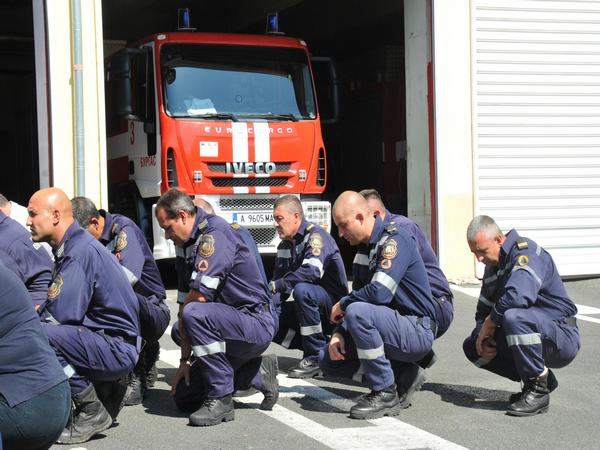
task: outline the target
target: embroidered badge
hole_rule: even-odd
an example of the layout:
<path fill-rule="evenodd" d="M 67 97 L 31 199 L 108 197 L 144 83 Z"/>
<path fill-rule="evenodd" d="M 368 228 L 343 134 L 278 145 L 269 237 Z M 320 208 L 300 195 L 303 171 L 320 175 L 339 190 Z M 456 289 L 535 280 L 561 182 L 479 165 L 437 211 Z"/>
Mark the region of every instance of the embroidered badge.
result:
<path fill-rule="evenodd" d="M 204 272 L 207 270 L 208 270 L 209 265 L 207 260 L 203 259 L 198 262 L 197 267 L 199 271 Z"/>
<path fill-rule="evenodd" d="M 215 241 L 213 236 L 209 234 L 206 234 L 201 236 L 198 248 L 199 255 L 203 258 L 208 258 L 214 254 L 215 248 Z"/>
<path fill-rule="evenodd" d="M 528 263 L 528 257 L 525 255 L 520 255 L 517 260 L 517 263 L 521 266 L 526 266 Z"/>
<path fill-rule="evenodd" d="M 380 264 L 381 268 L 382 268 L 386 270 L 392 267 L 392 262 L 391 260 L 386 258 L 387 259 L 383 259 Z"/>
<path fill-rule="evenodd" d="M 56 277 L 50 286 L 48 290 L 48 300 L 54 300 L 60 294 L 64 281 L 61 275 L 57 275 Z"/>
<path fill-rule="evenodd" d="M 118 235 L 115 247 L 115 253 L 118 253 L 122 251 L 127 245 L 127 236 L 124 230 L 121 230 Z"/>
<path fill-rule="evenodd" d="M 323 247 L 323 242 L 322 238 L 319 233 L 315 233 L 310 236 L 308 244 L 312 248 L 312 252 L 314 256 L 318 256 L 321 254 L 321 250 Z"/>
<path fill-rule="evenodd" d="M 391 260 L 397 256 L 397 244 L 395 240 L 391 238 L 388 238 L 384 243 L 382 249 L 382 253 L 381 253 L 383 258 Z"/>

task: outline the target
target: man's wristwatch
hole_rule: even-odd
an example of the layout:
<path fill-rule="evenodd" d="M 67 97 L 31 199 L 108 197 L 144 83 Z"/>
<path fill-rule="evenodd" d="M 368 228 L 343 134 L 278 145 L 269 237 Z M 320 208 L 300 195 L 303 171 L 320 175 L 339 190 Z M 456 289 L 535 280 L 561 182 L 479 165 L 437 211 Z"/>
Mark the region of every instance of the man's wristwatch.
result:
<path fill-rule="evenodd" d="M 191 363 L 192 357 L 190 356 L 186 357 L 181 357 L 180 359 L 180 363 Z"/>

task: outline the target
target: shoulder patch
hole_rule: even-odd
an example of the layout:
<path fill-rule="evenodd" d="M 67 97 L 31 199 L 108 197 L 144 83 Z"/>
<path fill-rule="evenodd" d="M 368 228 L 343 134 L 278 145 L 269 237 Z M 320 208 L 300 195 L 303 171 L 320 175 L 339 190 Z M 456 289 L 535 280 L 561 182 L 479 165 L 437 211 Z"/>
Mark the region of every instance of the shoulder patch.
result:
<path fill-rule="evenodd" d="M 198 251 L 199 255 L 203 258 L 208 258 L 214 254 L 215 248 L 215 241 L 213 236 L 209 234 L 205 234 L 200 237 L 200 241 L 198 247 Z"/>
<path fill-rule="evenodd" d="M 312 224 L 309 224 L 306 228 L 307 231 L 309 231 L 313 229 L 314 228 L 314 224 L 310 223 Z"/>
<path fill-rule="evenodd" d="M 207 270 L 208 270 L 209 265 L 207 260 L 203 259 L 198 262 L 197 267 L 200 272 L 204 272 Z"/>
<path fill-rule="evenodd" d="M 115 246 L 115 252 L 118 253 L 122 251 L 127 245 L 127 235 L 124 230 L 121 230 L 118 235 Z"/>
<path fill-rule="evenodd" d="M 390 222 L 390 224 L 385 227 L 385 231 L 391 234 L 391 233 L 395 233 L 397 230 L 395 222 Z"/>
<path fill-rule="evenodd" d="M 382 257 L 385 259 L 390 259 L 390 260 L 396 257 L 397 255 L 397 243 L 393 238 L 389 238 L 383 243 L 382 250 Z"/>
<path fill-rule="evenodd" d="M 115 235 L 118 227 L 118 224 L 116 223 L 114 223 L 111 229 L 111 235 Z"/>
<path fill-rule="evenodd" d="M 323 247 L 323 241 L 321 235 L 318 233 L 313 233 L 310 237 L 308 243 L 312 250 L 313 255 L 315 256 L 319 256 Z"/>
<path fill-rule="evenodd" d="M 198 229 L 201 230 L 203 230 L 208 224 L 208 223 L 207 219 L 205 219 L 198 225 Z"/>
<path fill-rule="evenodd" d="M 60 294 L 64 281 L 61 275 L 59 273 L 49 287 L 47 296 L 48 300 L 54 300 Z"/>
<path fill-rule="evenodd" d="M 527 240 L 523 238 L 520 238 L 516 241 L 517 247 L 519 250 L 523 250 L 528 248 L 528 244 Z"/>
<path fill-rule="evenodd" d="M 231 223 L 231 227 L 236 230 L 240 228 L 242 226 L 238 223 L 236 222 L 232 222 L 234 223 Z"/>
<path fill-rule="evenodd" d="M 528 259 L 527 255 L 520 255 L 517 260 L 518 265 L 521 266 L 526 266 L 528 263 Z"/>

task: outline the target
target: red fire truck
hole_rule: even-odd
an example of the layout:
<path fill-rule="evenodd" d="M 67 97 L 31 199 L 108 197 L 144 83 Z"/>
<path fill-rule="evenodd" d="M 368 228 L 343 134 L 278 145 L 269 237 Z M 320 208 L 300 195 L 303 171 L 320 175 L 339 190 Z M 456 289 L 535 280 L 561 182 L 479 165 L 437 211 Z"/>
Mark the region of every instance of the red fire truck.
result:
<path fill-rule="evenodd" d="M 174 249 L 154 220 L 153 207 L 159 195 L 174 187 L 210 202 L 218 215 L 246 226 L 254 237 L 262 253 L 274 253 L 279 240 L 273 226 L 272 208 L 274 200 L 284 194 L 298 195 L 303 204 L 307 219 L 329 228 L 331 204 L 319 199 L 326 186 L 326 157 L 309 56 L 305 42 L 299 39 L 277 35 L 253 35 L 186 32 L 154 34 L 120 51 L 108 59 L 106 66 L 109 196 L 111 210 L 128 215 L 138 221 L 152 245 L 156 259 L 174 257 Z"/>

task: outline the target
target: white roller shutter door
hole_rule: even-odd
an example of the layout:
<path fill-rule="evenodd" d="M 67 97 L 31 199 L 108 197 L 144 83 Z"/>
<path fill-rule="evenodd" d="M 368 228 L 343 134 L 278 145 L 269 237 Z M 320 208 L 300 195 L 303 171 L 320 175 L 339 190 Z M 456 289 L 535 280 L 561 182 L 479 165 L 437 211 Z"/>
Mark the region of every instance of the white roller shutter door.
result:
<path fill-rule="evenodd" d="M 477 213 L 493 216 L 504 231 L 515 227 L 521 235 L 534 239 L 552 254 L 562 276 L 600 274 L 600 1 L 490 0 L 472 0 L 472 80 L 475 201 Z"/>

